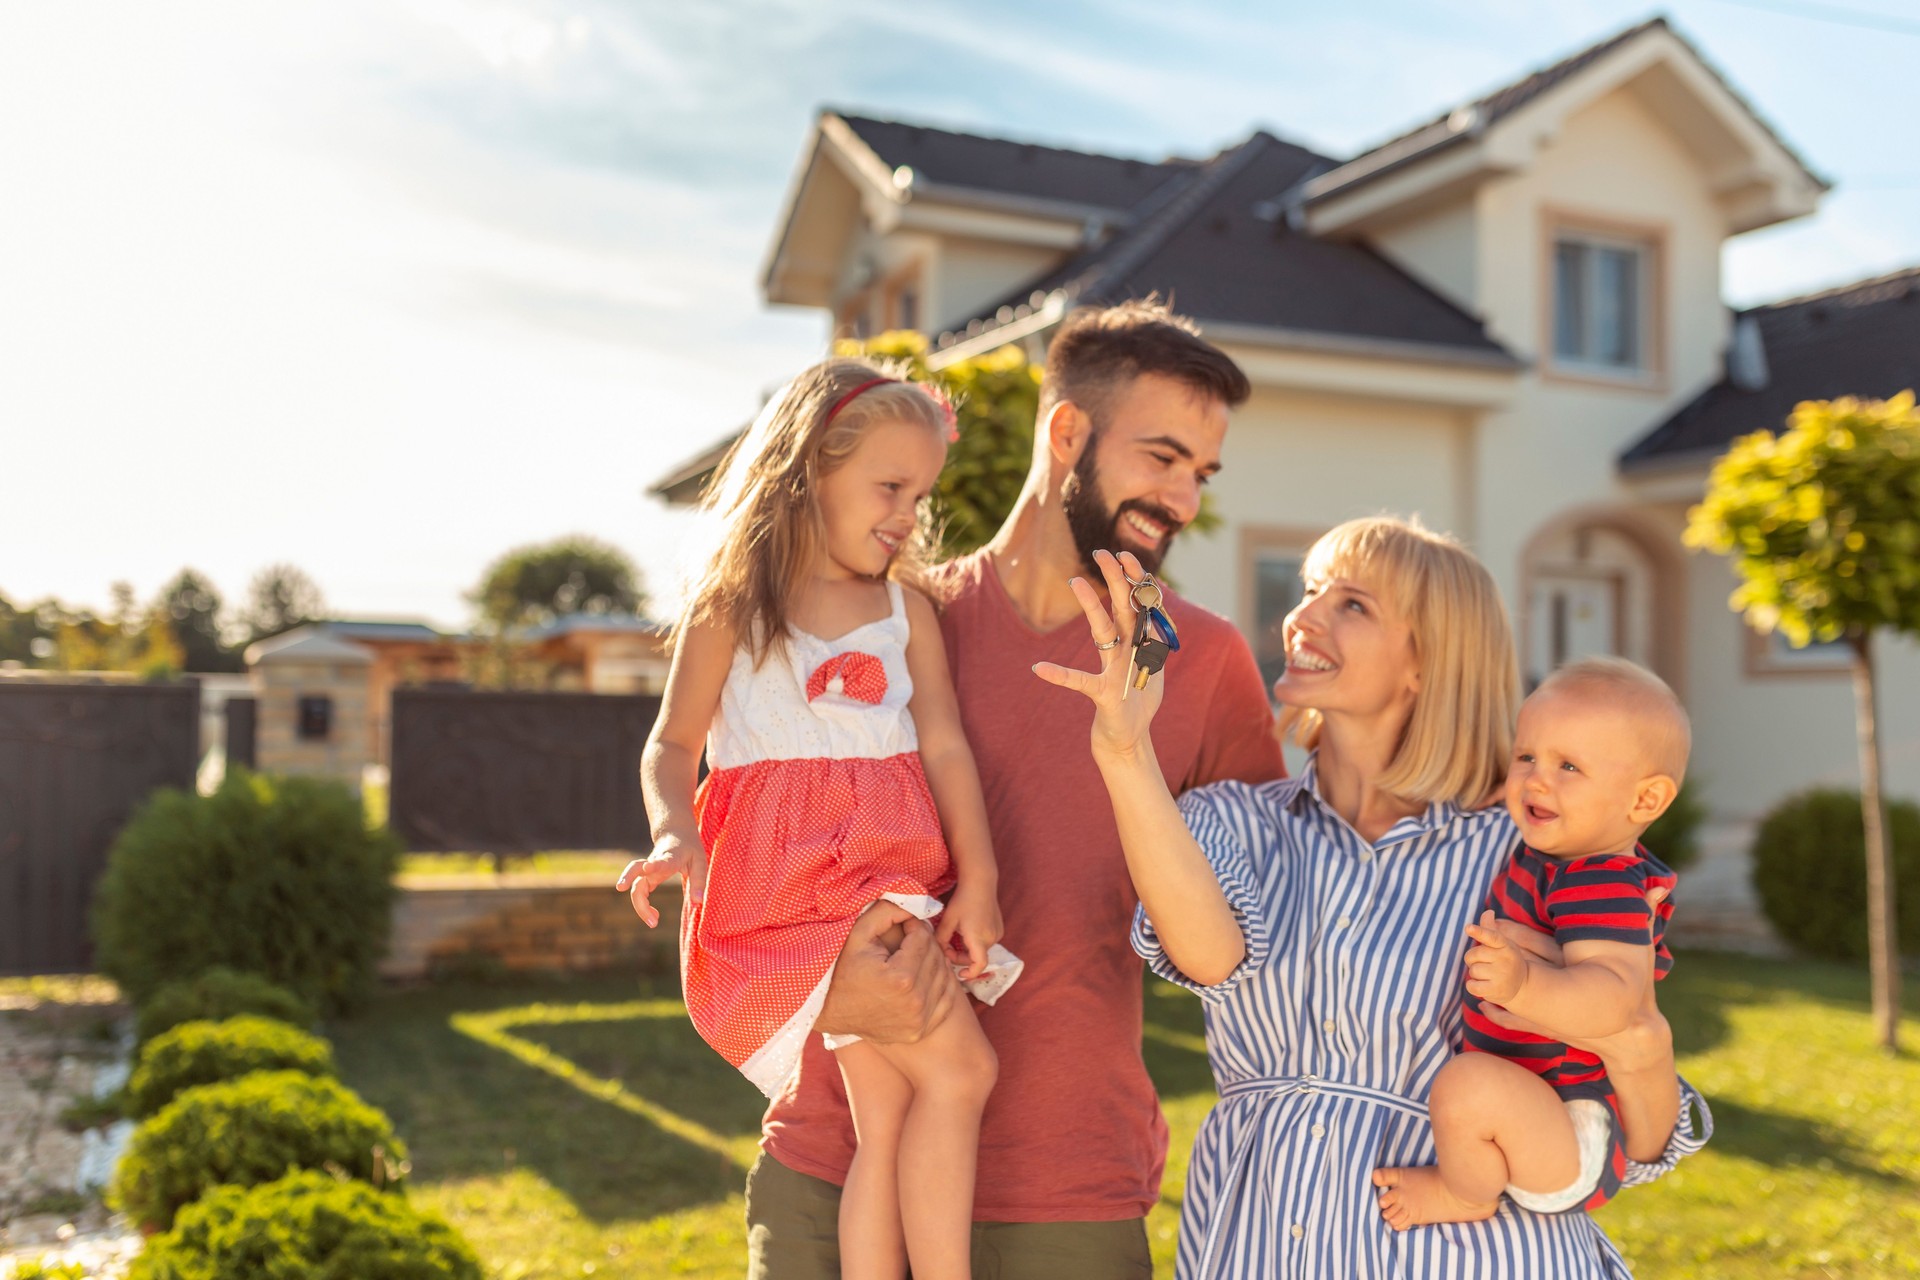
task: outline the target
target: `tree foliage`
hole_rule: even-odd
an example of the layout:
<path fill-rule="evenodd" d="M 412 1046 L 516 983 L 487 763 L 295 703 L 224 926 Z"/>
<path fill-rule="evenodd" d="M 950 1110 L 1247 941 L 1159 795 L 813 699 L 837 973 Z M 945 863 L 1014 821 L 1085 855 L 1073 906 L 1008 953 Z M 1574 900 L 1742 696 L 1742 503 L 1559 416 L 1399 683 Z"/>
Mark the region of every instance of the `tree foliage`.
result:
<path fill-rule="evenodd" d="M 519 547 L 504 554 L 487 567 L 480 583 L 469 596 L 486 623 L 497 629 L 538 625 L 574 614 L 638 613 L 646 602 L 638 570 L 627 554 L 608 543 L 582 535 L 571 535 L 550 542 Z"/>
<path fill-rule="evenodd" d="M 222 635 L 221 615 L 223 604 L 221 595 L 209 579 L 191 568 L 183 568 L 160 592 L 155 606 L 168 623 L 175 641 L 184 655 L 184 669 L 191 672 L 234 672 L 242 670 L 244 665 L 239 654 L 227 646 Z"/>
<path fill-rule="evenodd" d="M 310 576 L 296 566 L 277 562 L 261 570 L 250 582 L 246 604 L 238 622 L 244 633 L 244 644 L 279 635 L 296 627 L 326 617 L 326 606 L 322 592 Z"/>
<path fill-rule="evenodd" d="M 1849 637 L 1883 626 L 1920 634 L 1920 420 L 1911 391 L 1888 401 L 1841 400 L 1803 403 L 1794 410 L 1785 433 L 1758 432 L 1737 440 L 1713 469 L 1705 500 L 1690 512 L 1686 544 L 1732 556 L 1740 581 L 1729 604 L 1759 631 L 1781 631 L 1794 646 Z"/>

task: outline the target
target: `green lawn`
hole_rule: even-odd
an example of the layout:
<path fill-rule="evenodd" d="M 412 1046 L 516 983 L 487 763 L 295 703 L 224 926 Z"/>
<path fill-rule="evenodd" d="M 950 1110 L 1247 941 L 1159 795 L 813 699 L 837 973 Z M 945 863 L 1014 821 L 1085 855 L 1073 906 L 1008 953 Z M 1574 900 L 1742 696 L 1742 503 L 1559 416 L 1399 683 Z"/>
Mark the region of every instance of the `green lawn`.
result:
<path fill-rule="evenodd" d="M 759 1096 L 693 1034 L 672 987 L 609 981 L 446 987 L 388 995 L 361 1018 L 329 1026 L 347 1082 L 389 1112 L 413 1149 L 415 1199 L 442 1211 L 470 1236 L 498 1278 L 738 1276 L 743 1255 L 740 1184 L 757 1136 Z M 1870 1046 L 1864 974 L 1831 966 L 1686 954 L 1661 994 L 1679 1034 L 1682 1070 L 1712 1099 L 1719 1127 L 1712 1147 L 1655 1187 L 1624 1193 L 1601 1217 L 1644 1280 L 1672 1277 L 1876 1277 L 1920 1274 L 1920 1060 L 1888 1061 Z M 1174 1138 L 1164 1200 L 1149 1221 L 1159 1275 L 1171 1275 L 1177 1203 L 1192 1133 L 1212 1101 L 1196 1000 L 1162 983 L 1148 985 L 1148 1061 L 1165 1101 Z M 1920 1019 L 1908 1020 L 1907 1043 L 1920 1049 Z"/>

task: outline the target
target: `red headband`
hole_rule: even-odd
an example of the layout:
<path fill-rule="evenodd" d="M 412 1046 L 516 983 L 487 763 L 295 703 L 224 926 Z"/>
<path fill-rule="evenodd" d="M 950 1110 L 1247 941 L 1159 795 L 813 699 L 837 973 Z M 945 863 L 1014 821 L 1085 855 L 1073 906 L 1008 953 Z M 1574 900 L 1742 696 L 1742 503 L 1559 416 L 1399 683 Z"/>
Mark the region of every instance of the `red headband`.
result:
<path fill-rule="evenodd" d="M 829 425 L 841 410 L 849 403 L 863 393 L 877 386 L 898 382 L 897 378 L 879 377 L 862 383 L 840 397 L 829 410 L 823 425 Z"/>

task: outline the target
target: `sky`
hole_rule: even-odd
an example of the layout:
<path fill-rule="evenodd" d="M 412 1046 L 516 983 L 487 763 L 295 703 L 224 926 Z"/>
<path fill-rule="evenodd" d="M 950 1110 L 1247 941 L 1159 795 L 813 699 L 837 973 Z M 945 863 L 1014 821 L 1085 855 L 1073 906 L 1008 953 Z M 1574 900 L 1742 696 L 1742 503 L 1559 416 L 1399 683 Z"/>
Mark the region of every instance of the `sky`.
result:
<path fill-rule="evenodd" d="M 590 0 L 0 0 L 0 596 L 104 607 L 116 579 L 147 598 L 184 565 L 202 571 L 235 603 L 262 566 L 290 561 L 318 581 L 335 615 L 467 622 L 466 592 L 505 549 L 582 531 L 632 553 L 658 599 L 671 600 L 691 524 L 644 493 L 651 481 L 747 420 L 768 390 L 823 352 L 825 316 L 765 305 L 757 278 L 796 163 L 821 106 L 1144 158 L 1207 155 L 1261 127 L 1332 154 L 1349 154 L 1655 13 L 1616 0 L 1348 0 L 1344 3 L 883 4 L 866 0 L 670 3 Z M 1663 10 L 1835 189 L 1818 216 L 1734 240 L 1723 259 L 1728 301 L 1746 305 L 1920 264 L 1920 159 L 1908 127 L 1920 114 L 1920 4 L 1910 0 L 1678 0 Z"/>

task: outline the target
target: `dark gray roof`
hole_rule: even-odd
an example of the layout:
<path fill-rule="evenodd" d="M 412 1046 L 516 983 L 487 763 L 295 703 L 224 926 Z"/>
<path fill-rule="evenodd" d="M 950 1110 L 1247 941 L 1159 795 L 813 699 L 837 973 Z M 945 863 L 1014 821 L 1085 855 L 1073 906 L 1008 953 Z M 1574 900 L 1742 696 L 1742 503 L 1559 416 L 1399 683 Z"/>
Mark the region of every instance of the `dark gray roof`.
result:
<path fill-rule="evenodd" d="M 1328 187 L 1313 194 L 1316 200 L 1382 175 L 1466 137 L 1472 137 L 1598 61 L 1648 33 L 1660 30 L 1679 40 L 1761 126 L 1823 189 L 1830 184 L 1813 172 L 1774 129 L 1691 42 L 1673 28 L 1664 16 L 1656 16 L 1603 40 L 1360 153 L 1340 167 L 1349 177 L 1337 172 Z"/>
<path fill-rule="evenodd" d="M 840 117 L 889 168 L 909 167 L 923 181 L 1015 197 L 1054 201 L 1122 212 L 1130 210 L 1172 179 L 1191 173 L 1197 162 L 1178 158 L 1153 162 L 950 131 L 916 124 L 881 120 L 842 112 L 829 112 Z"/>
<path fill-rule="evenodd" d="M 1244 326 L 1353 339 L 1417 344 L 1509 364 L 1513 358 L 1487 334 L 1481 322 L 1365 246 L 1315 238 L 1275 221 L 1263 207 L 1264 198 L 1332 165 L 1328 158 L 1260 131 L 1247 141 L 1208 162 L 1134 225 L 1004 300 L 1008 307 L 1059 289 L 1071 304 L 1101 304 L 1157 293 L 1203 324 Z M 984 309 L 980 325 L 967 333 L 990 333 L 1001 304 Z"/>
<path fill-rule="evenodd" d="M 1736 437 L 1761 429 L 1781 429 L 1798 402 L 1844 396 L 1883 398 L 1920 386 L 1920 266 L 1882 277 L 1749 310 L 1735 319 L 1757 325 L 1764 361 L 1764 380 L 1747 389 L 1724 377 L 1628 449 L 1620 458 L 1624 470 L 1703 458 L 1724 450 Z"/>

